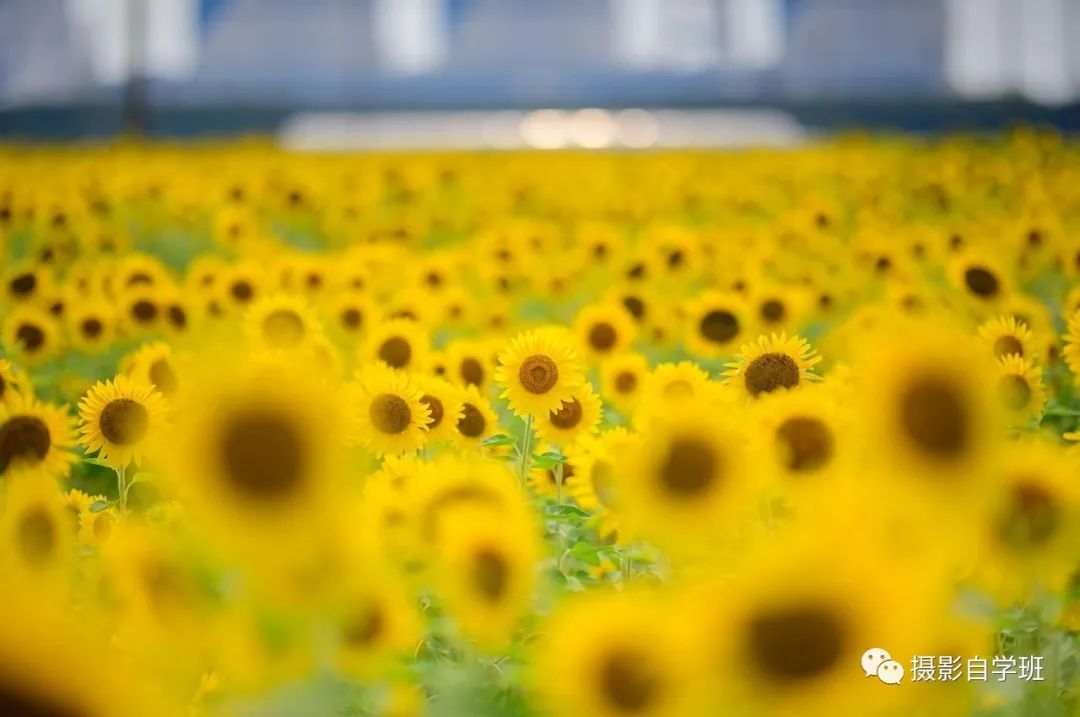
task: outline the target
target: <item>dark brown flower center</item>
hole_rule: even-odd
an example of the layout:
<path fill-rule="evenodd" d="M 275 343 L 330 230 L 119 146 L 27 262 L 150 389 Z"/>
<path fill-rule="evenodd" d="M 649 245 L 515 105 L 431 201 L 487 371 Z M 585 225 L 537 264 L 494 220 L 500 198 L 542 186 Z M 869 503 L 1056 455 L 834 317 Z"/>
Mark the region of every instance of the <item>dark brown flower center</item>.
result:
<path fill-rule="evenodd" d="M 168 319 L 175 329 L 184 329 L 187 325 L 187 316 L 185 311 L 181 306 L 173 305 L 168 308 Z"/>
<path fill-rule="evenodd" d="M 154 385 L 162 394 L 169 395 L 173 394 L 177 389 L 179 384 L 178 379 L 170 363 L 167 359 L 161 358 L 152 363 L 148 371 L 148 376 L 150 380 Z"/>
<path fill-rule="evenodd" d="M 602 352 L 610 351 L 616 344 L 618 337 L 616 330 L 611 324 L 604 322 L 593 325 L 589 331 L 588 338 L 589 344 L 594 350 Z"/>
<path fill-rule="evenodd" d="M 784 353 L 765 353 L 753 359 L 746 368 L 744 375 L 744 384 L 749 393 L 755 397 L 762 393 L 768 393 L 780 388 L 793 388 L 799 385 L 800 379 L 800 372 L 799 367 L 794 358 Z"/>
<path fill-rule="evenodd" d="M 362 325 L 363 319 L 361 312 L 355 308 L 347 308 L 341 312 L 340 318 L 341 318 L 342 325 L 351 330 L 356 330 Z"/>
<path fill-rule="evenodd" d="M 764 677 L 773 682 L 787 684 L 800 682 L 822 676 L 839 665 L 848 643 L 847 627 L 834 611 L 824 606 L 806 605 L 765 610 L 753 617 L 747 626 L 748 652 L 753 664 Z"/>
<path fill-rule="evenodd" d="M 442 401 L 430 394 L 425 394 L 420 398 L 420 402 L 426 406 L 429 410 L 428 429 L 436 429 L 441 423 L 444 417 L 445 410 Z"/>
<path fill-rule="evenodd" d="M 782 321 L 786 314 L 786 309 L 783 303 L 777 299 L 768 299 L 761 304 L 760 309 L 760 314 L 763 320 L 769 323 L 776 323 Z"/>
<path fill-rule="evenodd" d="M 640 321 L 644 316 L 646 311 L 646 307 L 644 303 L 639 297 L 630 295 L 623 298 L 622 301 L 623 306 L 624 306 L 634 319 Z"/>
<path fill-rule="evenodd" d="M 1000 283 L 996 275 L 986 268 L 977 266 L 966 268 L 964 275 L 964 281 L 966 286 L 972 293 L 981 298 L 987 299 L 992 298 L 998 294 L 1000 287 Z"/>
<path fill-rule="evenodd" d="M 34 324 L 24 323 L 19 326 L 16 332 L 16 338 L 26 352 L 33 353 L 41 349 L 45 343 L 46 338 L 44 330 L 40 327 Z"/>
<path fill-rule="evenodd" d="M 252 285 L 245 281 L 237 281 L 232 284 L 230 288 L 230 292 L 234 300 L 240 303 L 247 303 L 251 301 L 254 296 L 254 289 Z"/>
<path fill-rule="evenodd" d="M 926 376 L 913 381 L 900 397 L 900 414 L 901 426 L 908 439 L 920 450 L 934 459 L 947 460 L 958 458 L 967 449 L 970 437 L 970 414 L 960 390 L 946 378 L 934 376 Z"/>
<path fill-rule="evenodd" d="M 606 702 L 619 713 L 633 714 L 649 710 L 660 697 L 662 685 L 661 678 L 656 672 L 652 657 L 645 651 L 626 647 L 616 648 L 604 656 L 599 666 L 599 677 L 601 694 Z"/>
<path fill-rule="evenodd" d="M 0 472 L 6 471 L 11 464 L 16 463 L 35 465 L 45 459 L 51 446 L 51 438 L 47 425 L 35 416 L 15 416 L 0 426 Z"/>
<path fill-rule="evenodd" d="M 1052 494 L 1037 482 L 1030 480 L 1023 480 L 1013 486 L 1007 508 L 998 523 L 998 533 L 1002 542 L 1011 548 L 1018 549 L 1036 547 L 1045 543 L 1055 535 L 1061 523 L 1062 513 L 1059 503 Z"/>
<path fill-rule="evenodd" d="M 998 357 L 1002 357 L 1013 354 L 1021 356 L 1024 355 L 1022 343 L 1014 336 L 1010 335 L 1003 335 L 995 340 L 993 347 L 994 354 Z"/>
<path fill-rule="evenodd" d="M 711 342 L 721 344 L 729 342 L 739 334 L 739 323 L 737 317 L 730 312 L 722 310 L 715 310 L 707 313 L 701 320 L 699 324 L 699 331 L 702 336 Z"/>
<path fill-rule="evenodd" d="M 134 400 L 127 398 L 119 398 L 111 401 L 105 406 L 100 415 L 99 424 L 102 435 L 112 444 L 123 446 L 134 444 L 143 438 L 149 429 L 149 415 L 145 406 Z"/>
<path fill-rule="evenodd" d="M 269 411 L 251 409 L 233 416 L 227 423 L 222 434 L 219 447 L 225 479 L 230 488 L 248 498 L 268 501 L 287 497 L 296 491 L 303 480 L 307 460 L 306 447 L 297 428 L 285 417 Z"/>
<path fill-rule="evenodd" d="M 410 362 L 412 355 L 412 351 L 410 343 L 404 337 L 394 336 L 386 339 L 380 346 L 378 352 L 378 358 L 393 368 L 405 368 Z"/>
<path fill-rule="evenodd" d="M 148 300 L 143 299 L 135 302 L 131 308 L 131 315 L 138 323 L 147 323 L 154 320 L 158 314 L 158 308 L 156 304 Z"/>
<path fill-rule="evenodd" d="M 348 644 L 355 647 L 366 647 L 375 642 L 385 631 L 386 616 L 383 611 L 376 606 L 372 606 L 354 617 L 345 628 L 343 636 Z"/>
<path fill-rule="evenodd" d="M 483 366 L 479 360 L 471 357 L 464 358 L 460 365 L 460 376 L 466 385 L 482 386 L 484 381 L 485 373 Z"/>
<path fill-rule="evenodd" d="M 11 293 L 15 296 L 20 297 L 26 296 L 33 293 L 37 285 L 37 277 L 32 273 L 26 273 L 16 277 L 11 280 L 9 285 Z"/>
<path fill-rule="evenodd" d="M 667 454 L 660 468 L 659 475 L 660 483 L 666 492 L 679 499 L 692 499 L 710 490 L 719 481 L 722 462 L 712 446 L 697 438 L 680 438 L 673 441 L 667 450 Z"/>
<path fill-rule="evenodd" d="M 412 417 L 411 411 L 406 401 L 398 395 L 384 393 L 374 397 L 369 408 L 369 415 L 373 425 L 380 431 L 387 434 L 399 434 L 403 432 L 409 427 Z"/>
<path fill-rule="evenodd" d="M 81 332 L 85 338 L 93 340 L 99 337 L 102 333 L 104 329 L 103 322 L 96 318 L 87 318 L 81 322 L 80 327 Z"/>
<path fill-rule="evenodd" d="M 502 554 L 490 549 L 483 549 L 474 556 L 472 563 L 471 579 L 473 584 L 482 598 L 491 603 L 497 603 L 504 595 L 508 586 L 510 574 L 510 567 Z"/>
<path fill-rule="evenodd" d="M 43 694 L 36 694 L 26 689 L 25 683 L 5 676 L 3 681 L 0 685 L 0 715 L 10 715 L 14 717 L 90 717 L 89 713 L 85 710 L 72 705 L 53 701 L 54 698 Z"/>
<path fill-rule="evenodd" d="M 638 381 L 637 375 L 630 371 L 622 371 L 617 374 L 614 381 L 615 387 L 617 393 L 626 394 L 631 393 L 636 389 Z"/>
<path fill-rule="evenodd" d="M 819 469 L 828 463 L 833 453 L 834 437 L 830 429 L 824 422 L 816 417 L 790 417 L 778 427 L 776 435 L 786 450 L 786 467 L 793 472 L 807 472 Z"/>
<path fill-rule="evenodd" d="M 549 419 L 552 425 L 561 430 L 569 430 L 577 426 L 583 418 L 583 409 L 582 405 L 576 398 L 572 398 L 569 402 L 564 402 L 558 410 L 550 413 Z"/>
<path fill-rule="evenodd" d="M 463 406 L 462 415 L 458 420 L 456 425 L 459 432 L 463 435 L 470 438 L 475 438 L 481 436 L 484 432 L 486 428 L 486 420 L 482 412 L 475 406 L 466 402 Z"/>
<path fill-rule="evenodd" d="M 546 393 L 556 386 L 559 376 L 558 366 L 550 357 L 540 354 L 535 354 L 524 359 L 519 370 L 519 380 L 521 384 L 528 392 L 539 395 Z"/>

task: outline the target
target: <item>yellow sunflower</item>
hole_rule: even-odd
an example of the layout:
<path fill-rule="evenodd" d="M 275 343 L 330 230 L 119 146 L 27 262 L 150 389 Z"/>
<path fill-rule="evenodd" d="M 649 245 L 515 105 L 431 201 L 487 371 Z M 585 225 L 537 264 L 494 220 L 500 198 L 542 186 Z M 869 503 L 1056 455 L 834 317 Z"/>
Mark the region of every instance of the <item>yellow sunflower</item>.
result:
<path fill-rule="evenodd" d="M 488 342 L 471 340 L 456 340 L 445 346 L 444 353 L 447 369 L 447 379 L 462 386 L 475 386 L 482 392 L 486 392 L 493 379 L 496 360 Z"/>
<path fill-rule="evenodd" d="M 991 303 L 1001 300 L 1011 293 L 1009 278 L 998 261 L 986 253 L 967 251 L 951 260 L 947 268 L 949 277 L 953 284 L 968 296 L 981 303 Z"/>
<path fill-rule="evenodd" d="M 636 326 L 632 317 L 623 307 L 613 303 L 588 305 L 580 311 L 574 321 L 574 326 L 578 344 L 585 351 L 586 355 L 599 359 L 626 351 L 635 338 Z"/>
<path fill-rule="evenodd" d="M 125 373 L 136 383 L 151 386 L 167 398 L 173 397 L 180 388 L 179 374 L 170 344 L 161 341 L 144 344 L 121 364 L 126 367 Z"/>
<path fill-rule="evenodd" d="M 370 326 L 360 347 L 358 355 L 361 363 L 381 362 L 394 369 L 413 371 L 421 371 L 426 367 L 430 346 L 429 337 L 421 325 L 414 321 L 402 318 L 392 318 Z"/>
<path fill-rule="evenodd" d="M 453 439 L 457 434 L 457 423 L 462 417 L 463 412 L 461 392 L 444 379 L 432 376 L 419 376 L 416 380 L 417 386 L 421 394 L 419 400 L 429 411 L 427 427 L 427 442 L 429 443 Z"/>
<path fill-rule="evenodd" d="M 0 473 L 6 479 L 22 476 L 43 477 L 53 481 L 66 478 L 75 459 L 73 449 L 75 441 L 72 421 L 65 409 L 38 402 L 33 397 L 21 394 L 13 394 L 8 401 L 0 405 Z"/>
<path fill-rule="evenodd" d="M 511 409 L 520 416 L 544 416 L 556 409 L 584 382 L 583 371 L 576 353 L 563 333 L 553 329 L 542 329 L 523 333 L 512 339 L 508 348 L 499 355 L 499 364 L 495 373 L 496 382 L 503 388 L 500 397 L 507 399 Z"/>
<path fill-rule="evenodd" d="M 431 408 L 421 401 L 421 389 L 409 374 L 378 364 L 373 364 L 362 369 L 348 392 L 352 438 L 379 455 L 395 455 L 415 451 L 424 445 L 427 438 L 427 425 L 431 416 Z"/>
<path fill-rule="evenodd" d="M 739 388 L 750 398 L 778 390 L 791 390 L 817 379 L 811 370 L 821 359 L 807 341 L 796 336 L 788 337 L 785 333 L 760 336 L 756 341 L 742 345 L 737 361 L 729 364 L 725 374 L 727 384 Z"/>
<path fill-rule="evenodd" d="M 370 327 L 380 321 L 380 314 L 374 302 L 366 295 L 360 291 L 349 291 L 335 292 L 326 309 L 329 324 L 337 329 L 343 337 L 356 338 L 365 334 Z"/>
<path fill-rule="evenodd" d="M 459 417 L 455 425 L 456 430 L 455 441 L 460 445 L 476 448 L 485 439 L 497 433 L 499 429 L 498 417 L 492 408 L 490 403 L 479 391 L 475 386 L 469 386 L 460 390 L 458 400 L 461 407 Z"/>
<path fill-rule="evenodd" d="M 266 295 L 252 302 L 244 316 L 244 323 L 247 336 L 253 345 L 273 350 L 294 350 L 311 345 L 322 332 L 321 322 L 303 298 L 297 296 L 280 293 Z"/>
<path fill-rule="evenodd" d="M 57 355 L 60 350 L 60 332 L 56 319 L 47 312 L 29 305 L 20 305 L 10 310 L 3 322 L 3 343 L 10 357 L 26 365 L 35 366 Z"/>
<path fill-rule="evenodd" d="M 1014 354 L 1028 360 L 1037 358 L 1033 335 L 1027 324 L 1013 316 L 1000 316 L 982 323 L 978 331 L 980 337 L 992 351 L 994 356 L 999 359 Z"/>
<path fill-rule="evenodd" d="M 1015 353 L 997 359 L 997 395 L 1004 410 L 1008 413 L 1009 419 L 1014 425 L 1022 425 L 1041 416 L 1046 400 L 1046 395 L 1042 378 L 1042 372 L 1030 359 L 1026 359 Z"/>
<path fill-rule="evenodd" d="M 745 298 L 738 294 L 709 291 L 698 296 L 686 306 L 684 316 L 686 322 L 683 335 L 688 349 L 698 355 L 711 357 L 734 354 L 737 345 L 744 339 L 748 326 L 748 311 Z"/>
<path fill-rule="evenodd" d="M 149 384 L 136 384 L 128 376 L 121 374 L 112 380 L 96 383 L 79 403 L 80 427 L 79 442 L 88 453 L 94 453 L 114 469 L 121 470 L 133 463 L 140 464 L 147 458 L 161 437 L 165 425 L 167 405 L 163 396 Z"/>
<path fill-rule="evenodd" d="M 640 400 L 648 372 L 648 363 L 645 357 L 636 353 L 628 352 L 611 357 L 603 362 L 600 367 L 601 377 L 602 397 L 619 411 L 628 414 L 632 414 Z"/>
<path fill-rule="evenodd" d="M 74 348 L 88 354 L 98 354 L 108 348 L 115 338 L 119 327 L 114 307 L 102 298 L 74 300 L 65 316 L 65 321 L 70 342 Z"/>
<path fill-rule="evenodd" d="M 566 446 L 575 443 L 580 437 L 594 433 L 598 430 L 602 414 L 601 400 L 590 384 L 584 383 L 570 395 L 557 410 L 550 412 L 545 416 L 536 420 L 535 426 L 538 436 L 550 443 Z"/>
<path fill-rule="evenodd" d="M 0 358 L 0 405 L 9 405 L 17 401 L 24 395 L 28 395 L 32 393 L 27 377 L 16 366 L 6 359 Z"/>
<path fill-rule="evenodd" d="M 36 475 L 21 475 L 8 481 L 3 514 L 0 518 L 0 530 L 3 534 L 3 552 L 9 551 L 20 573 L 35 578 L 50 577 L 64 567 L 74 545 L 74 534 L 63 496 L 55 482 L 42 481 Z"/>

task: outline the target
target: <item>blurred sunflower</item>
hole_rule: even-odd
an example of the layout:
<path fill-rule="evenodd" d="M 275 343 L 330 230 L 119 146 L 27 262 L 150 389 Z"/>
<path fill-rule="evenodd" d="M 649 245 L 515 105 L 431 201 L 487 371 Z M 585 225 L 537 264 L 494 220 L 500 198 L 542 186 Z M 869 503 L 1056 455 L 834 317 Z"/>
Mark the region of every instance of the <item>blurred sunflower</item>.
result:
<path fill-rule="evenodd" d="M 24 476 L 51 482 L 66 478 L 75 459 L 73 449 L 75 440 L 72 422 L 66 409 L 38 402 L 31 396 L 13 393 L 0 407 L 0 472 L 6 480 Z"/>
<path fill-rule="evenodd" d="M 264 347 L 273 350 L 293 350 L 310 345 L 321 333 L 322 329 L 320 321 L 304 299 L 297 296 L 277 293 L 266 295 L 251 303 L 244 316 L 245 329 L 249 339 L 254 346 Z"/>
<path fill-rule="evenodd" d="M 633 412 L 639 402 L 648 373 L 648 363 L 644 356 L 629 352 L 610 357 L 601 364 L 601 377 L 602 397 L 618 410 L 628 414 Z"/>
<path fill-rule="evenodd" d="M 9 311 L 3 322 L 3 344 L 10 357 L 28 366 L 36 366 L 46 361 L 59 353 L 61 348 L 60 343 L 61 336 L 57 321 L 46 311 L 27 305 L 19 305 Z"/>
<path fill-rule="evenodd" d="M 358 354 L 362 363 L 381 362 L 394 369 L 413 371 L 422 371 L 426 366 L 430 348 L 429 339 L 425 331 L 417 322 L 402 318 L 391 318 L 369 327 Z"/>
<path fill-rule="evenodd" d="M 627 311 L 617 304 L 596 304 L 584 307 L 575 318 L 574 326 L 579 346 L 583 349 L 586 355 L 599 359 L 620 353 L 628 349 L 634 338 L 636 331 L 635 323 Z"/>
<path fill-rule="evenodd" d="M 469 386 L 459 391 L 458 402 L 461 408 L 455 427 L 456 431 L 455 441 L 460 445 L 478 447 L 483 440 L 497 433 L 499 428 L 498 418 L 491 406 L 490 401 L 483 397 L 475 386 Z"/>
<path fill-rule="evenodd" d="M 1023 425 L 1041 416 L 1046 400 L 1041 370 L 1030 361 L 1014 353 L 997 359 L 997 394 L 1002 407 L 1008 414 L 1009 420 L 1015 425 Z"/>
<path fill-rule="evenodd" d="M 601 400 L 590 384 L 585 383 L 571 394 L 558 409 L 537 420 L 535 426 L 538 435 L 546 441 L 563 446 L 572 445 L 582 436 L 594 433 L 598 430 L 602 414 Z"/>

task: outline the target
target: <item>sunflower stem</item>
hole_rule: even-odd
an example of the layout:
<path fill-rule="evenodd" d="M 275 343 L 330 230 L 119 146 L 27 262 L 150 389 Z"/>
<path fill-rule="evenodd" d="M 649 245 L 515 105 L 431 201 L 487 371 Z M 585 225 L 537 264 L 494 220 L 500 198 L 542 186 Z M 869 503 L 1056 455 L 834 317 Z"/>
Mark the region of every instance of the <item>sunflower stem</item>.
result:
<path fill-rule="evenodd" d="M 564 464 L 560 462 L 554 467 L 556 486 L 556 502 L 557 506 L 562 507 L 563 501 Z M 564 545 L 564 537 L 563 522 L 561 519 L 556 521 L 557 553 L 561 556 L 557 567 L 562 572 L 562 561 Z"/>
<path fill-rule="evenodd" d="M 530 467 L 531 455 L 531 443 L 533 418 L 531 414 L 526 417 L 524 430 L 521 441 L 520 450 L 519 483 L 523 493 L 526 489 L 528 472 Z"/>
<path fill-rule="evenodd" d="M 118 505 L 119 513 L 122 517 L 127 515 L 127 490 L 126 465 L 116 469 L 118 481 Z"/>

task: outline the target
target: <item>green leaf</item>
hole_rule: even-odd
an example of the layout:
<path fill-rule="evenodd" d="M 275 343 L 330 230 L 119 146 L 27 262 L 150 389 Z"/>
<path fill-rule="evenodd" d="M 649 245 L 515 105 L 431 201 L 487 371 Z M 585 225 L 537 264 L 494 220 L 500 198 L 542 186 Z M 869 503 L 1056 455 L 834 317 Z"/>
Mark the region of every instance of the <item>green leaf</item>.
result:
<path fill-rule="evenodd" d="M 550 470 L 565 462 L 565 457 L 558 452 L 553 451 L 538 455 L 533 454 L 533 467 L 544 470 Z"/>
<path fill-rule="evenodd" d="M 89 507 L 89 511 L 92 513 L 98 513 L 103 511 L 107 509 L 112 505 L 111 501 L 98 500 L 92 503 Z"/>
<path fill-rule="evenodd" d="M 515 445 L 516 441 L 513 437 L 505 434 L 496 434 L 481 441 L 481 446 L 488 447 L 502 447 Z"/>
<path fill-rule="evenodd" d="M 83 457 L 82 462 L 89 464 L 98 466 L 106 468 L 113 470 L 112 466 L 103 460 L 95 456 L 96 457 Z"/>
<path fill-rule="evenodd" d="M 595 567 L 599 567 L 602 563 L 600 553 L 601 548 L 584 542 L 577 542 L 570 550 L 570 554 L 579 560 Z"/>
<path fill-rule="evenodd" d="M 566 504 L 560 505 L 550 503 L 545 506 L 544 511 L 546 515 L 553 517 L 568 518 L 568 517 L 585 518 L 591 516 L 589 513 L 575 506 Z"/>

